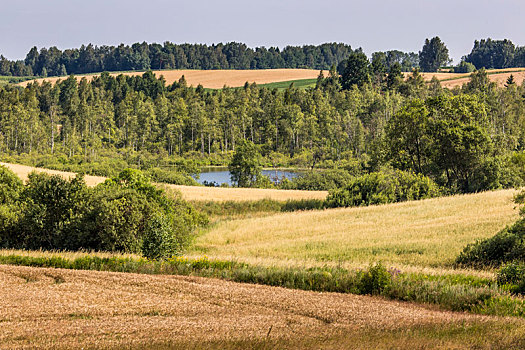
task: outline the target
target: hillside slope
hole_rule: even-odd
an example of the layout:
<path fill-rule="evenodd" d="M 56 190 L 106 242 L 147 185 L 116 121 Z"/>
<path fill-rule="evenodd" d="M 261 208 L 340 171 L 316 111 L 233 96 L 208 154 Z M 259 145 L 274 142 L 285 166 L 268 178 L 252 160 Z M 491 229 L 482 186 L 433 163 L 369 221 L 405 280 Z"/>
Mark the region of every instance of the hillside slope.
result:
<path fill-rule="evenodd" d="M 502 190 L 468 195 L 460 195 L 417 201 L 366 207 L 285 213 L 259 218 L 251 218 L 220 223 L 197 239 L 193 254 L 204 254 L 222 259 L 235 259 L 252 263 L 308 265 L 341 264 L 351 267 L 361 267 L 377 261 L 396 266 L 439 267 L 448 267 L 466 244 L 491 236 L 518 218 L 518 211 L 512 200 L 515 190 Z"/>

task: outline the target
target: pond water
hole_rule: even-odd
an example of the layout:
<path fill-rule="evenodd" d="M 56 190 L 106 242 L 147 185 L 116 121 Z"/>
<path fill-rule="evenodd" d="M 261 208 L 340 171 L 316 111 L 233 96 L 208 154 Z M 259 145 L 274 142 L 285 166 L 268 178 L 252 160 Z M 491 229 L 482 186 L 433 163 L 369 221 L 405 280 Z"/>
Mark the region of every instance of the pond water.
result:
<path fill-rule="evenodd" d="M 231 177 L 230 179 L 231 174 L 226 167 L 212 167 L 208 168 L 202 168 L 199 179 L 195 180 L 199 183 L 202 184 L 206 182 L 211 183 L 215 182 L 218 185 L 225 183 L 232 186 Z M 299 171 L 283 170 L 277 170 L 267 169 L 262 171 L 262 175 L 269 176 L 272 181 L 276 182 L 283 178 L 291 179 L 299 175 Z"/>

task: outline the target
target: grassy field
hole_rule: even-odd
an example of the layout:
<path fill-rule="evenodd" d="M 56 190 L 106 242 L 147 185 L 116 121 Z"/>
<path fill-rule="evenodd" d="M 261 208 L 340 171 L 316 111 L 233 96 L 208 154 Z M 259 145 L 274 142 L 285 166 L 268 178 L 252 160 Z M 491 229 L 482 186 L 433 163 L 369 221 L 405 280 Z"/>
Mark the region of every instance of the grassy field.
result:
<path fill-rule="evenodd" d="M 162 184 L 162 186 L 180 191 L 184 199 L 192 201 L 253 201 L 265 199 L 270 199 L 280 201 L 295 200 L 318 199 L 323 199 L 327 197 L 328 192 L 324 191 L 311 191 L 289 190 L 240 188 L 227 188 L 196 186 L 187 186 Z M 0 163 L 15 172 L 21 179 L 26 180 L 29 173 L 33 171 L 44 172 L 69 178 L 74 177 L 74 173 L 38 168 L 16 164 Z M 106 177 L 92 176 L 86 175 L 85 179 L 87 186 L 94 186 L 105 181 Z"/>
<path fill-rule="evenodd" d="M 319 70 L 305 69 L 270 69 L 266 70 L 168 70 L 152 71 L 158 78 L 162 75 L 165 79 L 168 85 L 179 80 L 184 75 L 187 82 L 188 86 L 192 85 L 195 87 L 200 84 L 205 88 L 215 89 L 219 89 L 225 86 L 232 87 L 237 87 L 242 86 L 247 82 L 251 83 L 264 84 L 279 82 L 304 80 L 307 79 L 316 79 L 319 74 Z M 65 79 L 65 77 L 52 77 L 33 80 L 40 82 L 45 81 L 54 82 Z M 117 72 L 110 74 L 114 76 L 121 74 L 132 76 L 137 75 L 142 75 L 144 72 Z M 83 77 L 90 80 L 99 74 L 76 75 L 79 80 Z M 30 81 L 25 81 L 17 84 L 21 86 L 26 86 Z M 326 77 L 328 72 L 324 72 Z"/>
<path fill-rule="evenodd" d="M 150 261 L 133 255 L 83 252 L 52 252 L 0 250 L 2 264 L 66 267 L 72 270 L 0 265 L 0 349 L 23 348 L 166 348 L 259 349 L 302 348 L 388 349 L 392 348 L 447 349 L 454 348 L 521 349 L 525 347 L 525 318 L 485 316 L 443 310 L 461 310 L 483 314 L 524 316 L 525 302 L 494 286 L 494 271 L 454 270 L 453 260 L 466 244 L 491 236 L 518 218 L 518 210 L 512 200 L 515 190 L 496 191 L 369 207 L 273 213 L 273 203 L 255 203 L 251 217 L 243 216 L 235 202 L 223 203 L 209 210 L 224 215 L 199 234 L 185 259 L 163 262 Z M 215 201 L 257 199 L 273 196 L 282 199 L 301 199 L 316 192 L 174 186 L 188 199 Z M 401 269 L 391 288 L 375 297 L 354 295 L 352 290 L 359 282 L 355 268 L 362 269 L 374 262 Z M 8 164 L 23 179 L 34 168 Z M 105 178 L 87 177 L 87 182 L 93 186 Z M 68 177 L 75 174 L 52 172 Z M 316 193 L 322 199 L 327 193 Z M 392 301 L 387 298 L 412 302 Z"/>
<path fill-rule="evenodd" d="M 449 348 L 453 345 L 459 348 L 476 346 L 484 348 L 518 348 L 524 345 L 525 325 L 524 320 L 480 316 L 440 311 L 419 305 L 385 300 L 380 298 L 332 293 L 320 293 L 238 283 L 194 277 L 158 276 L 90 271 L 78 271 L 10 266 L 0 266 L 0 304 L 1 316 L 0 349 L 24 348 L 78 348 L 82 347 L 113 348 L 169 348 L 173 347 L 192 348 L 303 348 L 308 347 L 349 348 L 391 348 L 393 344 L 400 347 L 437 348 Z"/>
<path fill-rule="evenodd" d="M 260 86 L 270 88 L 268 89 L 273 89 L 284 90 L 290 87 L 290 86 L 293 82 L 295 88 L 314 88 L 316 85 L 317 79 L 300 79 L 302 80 L 298 80 L 279 82 L 265 84 L 261 84 Z"/>
<path fill-rule="evenodd" d="M 465 245 L 479 239 L 491 236 L 518 218 L 518 211 L 512 200 L 514 190 L 502 190 L 469 195 L 461 195 L 427 200 L 368 207 L 285 213 L 262 217 L 221 222 L 202 234 L 196 241 L 191 254 L 197 255 L 201 254 L 220 259 L 233 259 L 259 264 L 275 264 L 308 265 L 336 264 L 348 267 L 357 267 L 378 261 L 399 267 L 438 268 L 448 268 Z"/>

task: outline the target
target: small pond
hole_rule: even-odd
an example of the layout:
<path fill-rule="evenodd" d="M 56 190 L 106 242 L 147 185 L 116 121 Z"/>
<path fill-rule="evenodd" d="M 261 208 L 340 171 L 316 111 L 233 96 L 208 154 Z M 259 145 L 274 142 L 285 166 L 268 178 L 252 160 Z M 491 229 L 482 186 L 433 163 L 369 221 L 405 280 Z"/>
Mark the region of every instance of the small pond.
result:
<path fill-rule="evenodd" d="M 206 182 L 209 183 L 213 183 L 214 182 L 219 185 L 223 183 L 227 183 L 228 185 L 232 185 L 231 178 L 230 179 L 231 174 L 226 167 L 206 167 L 201 169 L 200 177 L 196 181 L 202 184 Z M 272 181 L 276 182 L 283 178 L 291 179 L 299 175 L 300 171 L 288 170 L 266 169 L 261 171 L 264 176 L 269 176 Z"/>

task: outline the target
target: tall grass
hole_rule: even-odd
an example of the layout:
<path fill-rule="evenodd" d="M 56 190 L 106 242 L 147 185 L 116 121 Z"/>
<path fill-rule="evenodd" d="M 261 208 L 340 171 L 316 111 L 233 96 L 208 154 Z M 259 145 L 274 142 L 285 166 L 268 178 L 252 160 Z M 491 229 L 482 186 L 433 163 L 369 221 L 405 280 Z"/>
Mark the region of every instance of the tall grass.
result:
<path fill-rule="evenodd" d="M 468 195 L 462 195 L 425 200 L 367 207 L 282 213 L 219 223 L 198 237 L 188 254 L 203 254 L 219 259 L 234 257 L 243 261 L 264 260 L 283 265 L 293 262 L 297 265 L 323 264 L 366 265 L 374 261 L 380 261 L 392 266 L 412 266 L 428 268 L 452 268 L 456 257 L 466 245 L 479 239 L 490 237 L 518 218 L 518 210 L 512 200 L 515 190 L 502 190 Z"/>

